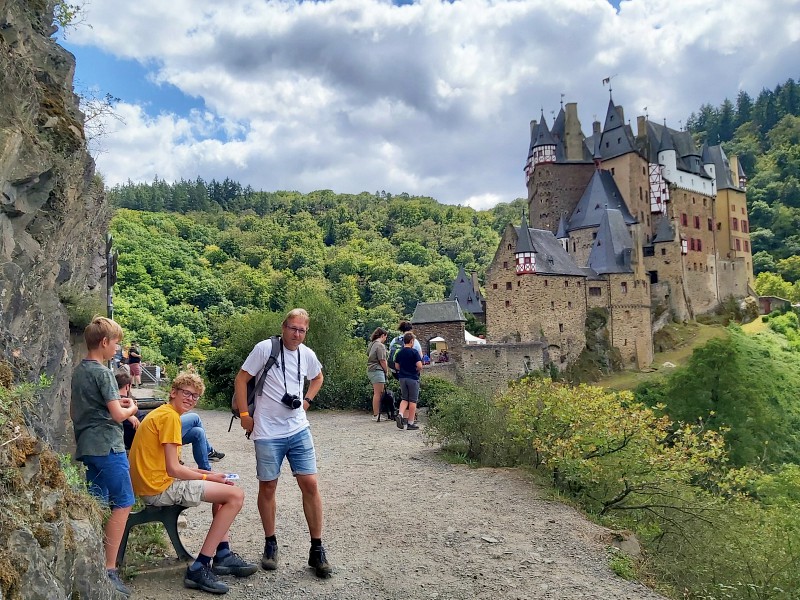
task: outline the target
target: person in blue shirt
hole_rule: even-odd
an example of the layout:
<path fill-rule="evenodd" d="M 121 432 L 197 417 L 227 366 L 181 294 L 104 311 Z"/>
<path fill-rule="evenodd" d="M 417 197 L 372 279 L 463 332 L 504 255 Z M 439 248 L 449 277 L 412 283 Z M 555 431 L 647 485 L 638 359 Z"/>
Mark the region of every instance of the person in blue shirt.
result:
<path fill-rule="evenodd" d="M 416 430 L 420 427 L 415 424 L 416 409 L 419 397 L 420 373 L 423 367 L 422 358 L 419 351 L 415 347 L 415 335 L 411 332 L 406 332 L 403 338 L 404 346 L 395 356 L 395 366 L 398 372 L 402 400 L 396 418 L 397 428 L 409 430 Z"/>

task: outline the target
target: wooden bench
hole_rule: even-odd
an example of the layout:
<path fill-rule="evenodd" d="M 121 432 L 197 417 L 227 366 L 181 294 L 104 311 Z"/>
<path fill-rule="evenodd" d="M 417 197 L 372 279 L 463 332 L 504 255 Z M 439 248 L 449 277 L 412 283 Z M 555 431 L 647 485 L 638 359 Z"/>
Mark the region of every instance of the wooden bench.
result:
<path fill-rule="evenodd" d="M 177 505 L 163 507 L 147 506 L 129 515 L 116 560 L 117 565 L 122 565 L 126 551 L 130 531 L 132 527 L 151 522 L 161 522 L 165 528 L 179 559 L 186 560 L 194 560 L 195 557 L 190 554 L 183 545 L 179 535 L 177 522 L 179 515 L 188 507 Z"/>

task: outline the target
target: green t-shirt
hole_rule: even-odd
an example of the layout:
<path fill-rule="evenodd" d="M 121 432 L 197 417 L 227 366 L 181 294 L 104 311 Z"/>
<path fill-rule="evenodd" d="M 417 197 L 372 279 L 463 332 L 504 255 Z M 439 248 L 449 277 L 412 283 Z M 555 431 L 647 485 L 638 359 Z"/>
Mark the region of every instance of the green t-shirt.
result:
<path fill-rule="evenodd" d="M 72 419 L 77 447 L 76 458 L 80 459 L 84 456 L 105 456 L 113 452 L 125 452 L 122 424 L 114 421 L 107 407 L 108 401 L 120 398 L 118 386 L 111 370 L 94 360 L 83 360 L 73 373 L 72 380 L 70 414 Z"/>

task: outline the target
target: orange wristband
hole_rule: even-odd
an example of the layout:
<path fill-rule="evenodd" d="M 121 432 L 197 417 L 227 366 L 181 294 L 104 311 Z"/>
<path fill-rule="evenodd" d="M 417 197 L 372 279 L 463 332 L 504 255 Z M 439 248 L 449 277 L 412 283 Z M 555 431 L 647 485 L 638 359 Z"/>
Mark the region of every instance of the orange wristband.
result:
<path fill-rule="evenodd" d="M 240 412 L 239 415 L 240 417 L 249 416 L 250 416 L 249 412 Z"/>
<path fill-rule="evenodd" d="M 204 481 L 207 480 L 207 474 L 203 474 L 202 476 L 202 480 Z"/>

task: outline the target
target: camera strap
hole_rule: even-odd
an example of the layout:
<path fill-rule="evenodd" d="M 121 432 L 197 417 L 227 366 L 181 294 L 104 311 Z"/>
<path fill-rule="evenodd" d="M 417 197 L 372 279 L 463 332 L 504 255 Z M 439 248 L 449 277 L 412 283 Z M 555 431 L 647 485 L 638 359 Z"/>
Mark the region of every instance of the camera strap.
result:
<path fill-rule="evenodd" d="M 283 377 L 285 392 L 288 393 L 288 389 L 286 383 L 285 356 L 284 358 L 284 346 L 281 339 L 280 354 L 281 352 L 281 366 Z M 300 353 L 300 348 L 298 345 L 297 352 L 297 378 L 299 391 L 298 394 L 302 393 L 303 388 L 301 380 L 300 361 L 301 356 Z"/>

